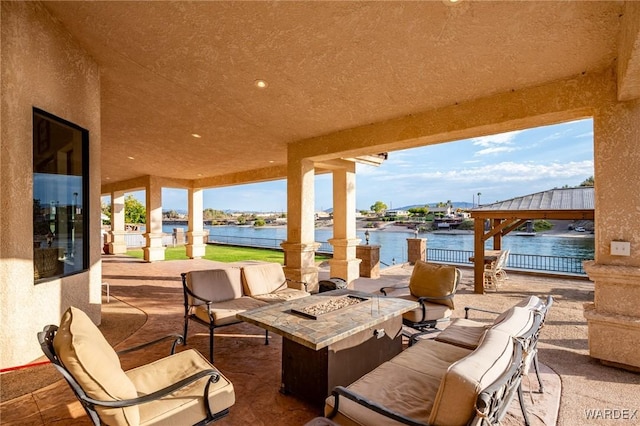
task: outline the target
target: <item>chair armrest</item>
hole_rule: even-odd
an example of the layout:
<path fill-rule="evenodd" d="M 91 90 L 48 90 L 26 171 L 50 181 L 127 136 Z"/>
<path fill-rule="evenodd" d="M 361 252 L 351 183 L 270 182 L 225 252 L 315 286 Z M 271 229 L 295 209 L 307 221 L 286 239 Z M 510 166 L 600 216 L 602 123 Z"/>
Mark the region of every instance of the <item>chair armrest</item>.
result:
<path fill-rule="evenodd" d="M 423 302 L 440 301 L 454 299 L 452 298 L 456 295 L 454 294 L 453 293 L 445 296 L 422 296 L 418 298 L 418 302 L 422 304 Z"/>
<path fill-rule="evenodd" d="M 308 286 L 307 282 L 289 279 L 290 278 L 286 278 L 285 281 L 287 285 L 287 287 L 292 288 L 294 288 L 299 290 L 303 290 L 302 286 L 303 288 L 304 286 L 304 291 L 308 291 Z M 299 284 L 296 287 L 295 284 Z M 289 284 L 294 284 L 293 286 Z"/>
<path fill-rule="evenodd" d="M 469 306 L 465 306 L 467 307 L 464 307 L 465 313 L 465 319 L 468 319 L 468 315 L 470 310 L 471 310 L 488 313 L 499 315 L 501 313 L 499 312 L 493 311 Z"/>
<path fill-rule="evenodd" d="M 207 306 L 207 311 L 209 318 L 211 324 L 215 321 L 211 312 L 211 306 L 214 302 L 197 295 L 192 290 L 188 288 L 185 281 L 186 273 L 183 273 L 183 290 L 185 295 L 184 299 L 185 313 L 185 317 L 188 315 L 189 311 L 194 305 L 189 305 L 187 295 L 199 300 L 203 301 Z"/>
<path fill-rule="evenodd" d="M 183 343 L 184 339 L 182 335 L 176 334 L 171 334 L 142 344 L 128 348 L 123 349 L 116 352 L 119 355 L 128 353 L 136 351 L 164 341 L 172 339 L 174 340 L 171 349 L 170 353 L 172 356 L 175 352 L 176 345 Z"/>
<path fill-rule="evenodd" d="M 205 377 L 210 376 L 209 380 L 205 389 L 205 401 L 208 400 L 207 396 L 210 383 L 216 383 L 220 378 L 219 372 L 212 369 L 206 369 L 198 372 L 169 386 L 163 388 L 144 396 L 131 399 L 113 401 L 103 401 L 94 399 L 85 395 L 79 396 L 83 401 L 92 405 L 116 408 L 127 407 L 150 402 L 159 399 L 176 391 L 188 385 Z"/>
<path fill-rule="evenodd" d="M 381 405 L 369 400 L 358 394 L 342 386 L 338 386 L 333 389 L 332 394 L 334 397 L 334 404 L 333 411 L 328 416 L 328 418 L 333 418 L 339 412 L 339 398 L 342 396 L 379 414 L 392 419 L 403 424 L 415 426 L 428 426 L 428 424 L 415 420 L 391 410 Z"/>
<path fill-rule="evenodd" d="M 397 289 L 402 289 L 410 287 L 407 285 L 404 286 L 393 286 L 383 287 L 379 290 L 382 294 L 386 296 L 387 294 L 387 292 L 389 292 L 393 291 Z"/>

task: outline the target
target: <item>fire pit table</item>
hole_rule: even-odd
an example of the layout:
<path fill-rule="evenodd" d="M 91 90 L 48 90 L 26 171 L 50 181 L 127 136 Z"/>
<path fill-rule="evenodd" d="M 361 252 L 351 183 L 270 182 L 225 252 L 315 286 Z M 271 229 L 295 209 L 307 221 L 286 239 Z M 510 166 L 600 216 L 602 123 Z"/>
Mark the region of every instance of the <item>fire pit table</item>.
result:
<path fill-rule="evenodd" d="M 340 385 L 346 386 L 402 351 L 402 314 L 417 307 L 417 303 L 406 300 L 369 294 L 347 289 L 340 289 L 282 303 L 277 303 L 244 312 L 236 316 L 240 319 L 283 336 L 282 355 L 282 377 L 281 392 L 297 396 L 319 407 L 323 406 L 325 399 L 334 387 Z"/>

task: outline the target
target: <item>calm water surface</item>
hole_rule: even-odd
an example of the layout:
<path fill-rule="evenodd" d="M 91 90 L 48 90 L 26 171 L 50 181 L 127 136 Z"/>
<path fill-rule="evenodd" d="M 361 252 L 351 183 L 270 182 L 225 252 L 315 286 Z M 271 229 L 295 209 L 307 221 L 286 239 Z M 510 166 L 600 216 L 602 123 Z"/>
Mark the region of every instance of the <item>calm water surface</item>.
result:
<path fill-rule="evenodd" d="M 578 238 L 540 235 L 535 237 L 527 237 L 506 235 L 503 239 L 503 249 L 509 249 L 512 253 L 550 256 L 573 257 L 587 259 L 594 259 L 594 238 Z M 413 232 L 395 232 L 370 230 L 370 245 L 380 245 L 380 259 L 384 264 L 391 265 L 394 261 L 398 263 L 407 262 L 407 238 L 415 238 Z M 249 226 L 204 226 L 213 235 L 232 237 L 259 238 L 281 240 L 286 240 L 286 228 L 264 227 L 256 228 Z M 427 248 L 473 251 L 473 234 L 445 234 L 421 233 L 419 238 L 427 238 Z M 315 233 L 315 240 L 319 242 L 325 242 L 332 238 L 332 229 L 318 229 Z M 176 225 L 165 224 L 162 232 L 171 233 Z M 358 230 L 357 237 L 361 239 L 363 245 L 365 240 L 364 231 Z M 488 240 L 486 246 L 487 250 L 492 248 L 492 241 Z"/>

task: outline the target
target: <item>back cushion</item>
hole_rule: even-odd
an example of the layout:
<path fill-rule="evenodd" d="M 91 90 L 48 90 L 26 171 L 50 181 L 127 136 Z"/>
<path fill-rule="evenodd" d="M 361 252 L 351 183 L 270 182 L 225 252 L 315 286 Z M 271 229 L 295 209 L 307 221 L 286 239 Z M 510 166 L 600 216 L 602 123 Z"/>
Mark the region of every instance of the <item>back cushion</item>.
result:
<path fill-rule="evenodd" d="M 452 266 L 429 263 L 419 260 L 415 263 L 409 284 L 409 288 L 412 295 L 416 297 L 438 297 L 450 295 L 455 292 L 456 280 L 456 268 Z M 454 308 L 453 298 L 446 300 L 430 300 L 430 302 L 445 305 Z"/>
<path fill-rule="evenodd" d="M 217 269 L 194 271 L 188 272 L 186 278 L 187 285 L 192 292 L 205 299 L 214 302 L 218 302 L 235 299 L 243 296 L 242 292 L 241 273 L 239 268 L 223 268 Z M 201 305 L 206 303 L 201 300 L 196 299 L 189 296 L 189 304 L 194 305 Z"/>
<path fill-rule="evenodd" d="M 245 293 L 249 296 L 267 294 L 279 290 L 287 288 L 283 267 L 278 263 L 263 263 L 243 266 L 242 270 L 243 276 L 243 282 Z"/>
<path fill-rule="evenodd" d="M 542 306 L 542 301 L 536 296 L 531 296 L 524 299 L 514 306 L 514 308 L 517 307 L 535 310 L 539 310 Z M 504 320 L 510 313 L 511 309 L 505 311 L 498 316 L 494 321 L 494 325 L 498 324 Z"/>
<path fill-rule="evenodd" d="M 507 313 L 508 313 L 502 321 L 492 326 L 493 329 L 502 331 L 514 337 L 517 337 L 522 335 L 532 327 L 534 318 L 534 311 L 529 309 L 516 306 L 508 310 Z"/>
<path fill-rule="evenodd" d="M 475 414 L 475 405 L 478 394 L 497 379 L 511 366 L 513 352 L 513 338 L 504 332 L 489 329 L 479 346 L 470 354 L 451 365 L 441 381 L 429 419 L 429 424 L 456 425 L 462 425 L 467 424 Z"/>
<path fill-rule="evenodd" d="M 60 325 L 53 342 L 54 348 L 61 362 L 76 380 L 89 397 L 99 400 L 119 400 L 137 398 L 136 388 L 121 368 L 118 356 L 99 330 L 84 312 L 71 306 L 63 315 Z M 140 420 L 139 412 L 137 406 L 122 408 L 105 408 L 95 407 L 103 423 L 113 425 L 138 425 Z"/>

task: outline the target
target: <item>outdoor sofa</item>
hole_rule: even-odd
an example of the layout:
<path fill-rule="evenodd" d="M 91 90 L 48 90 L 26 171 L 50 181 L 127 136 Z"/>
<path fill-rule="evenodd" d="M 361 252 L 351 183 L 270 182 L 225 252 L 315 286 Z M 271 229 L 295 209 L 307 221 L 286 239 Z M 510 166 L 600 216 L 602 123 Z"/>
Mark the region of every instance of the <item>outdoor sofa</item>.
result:
<path fill-rule="evenodd" d="M 306 283 L 286 279 L 281 264 L 262 261 L 238 266 L 186 272 L 181 274 L 183 283 L 184 303 L 184 344 L 187 343 L 188 324 L 190 320 L 209 327 L 209 359 L 213 363 L 214 335 L 214 329 L 220 327 L 241 322 L 235 315 L 271 303 L 275 303 L 305 297 L 311 295 L 306 290 Z M 265 344 L 268 344 L 268 331 L 265 331 Z"/>
<path fill-rule="evenodd" d="M 527 422 L 520 383 L 528 362 L 526 353 L 530 348 L 535 347 L 542 321 L 542 317 L 537 310 L 515 306 L 502 314 L 498 324 L 483 328 L 482 336 L 474 349 L 459 346 L 432 339 L 421 339 L 389 361 L 384 363 L 347 387 L 336 387 L 325 402 L 325 416 L 342 426 L 357 425 L 441 425 L 496 424 L 503 418 L 510 403 L 517 393 Z"/>

